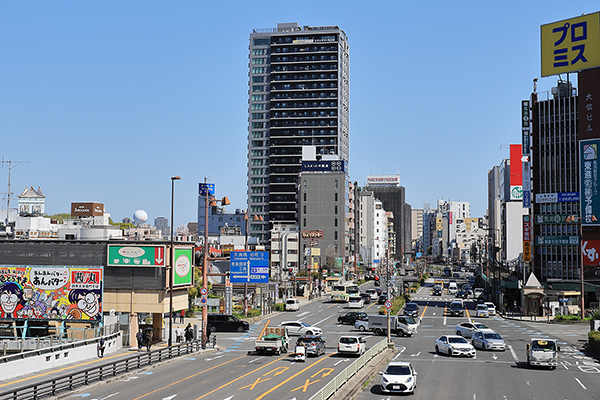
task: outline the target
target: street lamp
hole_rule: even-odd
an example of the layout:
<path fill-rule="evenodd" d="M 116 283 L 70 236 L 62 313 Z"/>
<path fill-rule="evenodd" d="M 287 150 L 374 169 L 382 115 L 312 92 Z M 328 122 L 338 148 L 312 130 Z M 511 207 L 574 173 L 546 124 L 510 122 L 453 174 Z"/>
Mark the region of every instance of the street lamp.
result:
<path fill-rule="evenodd" d="M 245 227 L 245 251 L 248 251 L 248 241 L 249 221 L 250 219 L 248 213 L 246 213 L 243 218 L 245 222 L 246 226 Z M 245 318 L 247 316 L 248 304 L 247 296 L 248 286 L 248 282 L 244 282 L 244 314 Z M 253 217 L 253 221 L 263 221 L 264 219 L 263 217 L 258 215 L 254 215 Z"/>
<path fill-rule="evenodd" d="M 169 329 L 168 346 L 170 347 L 172 344 L 173 302 L 173 275 L 174 253 L 174 244 L 173 240 L 174 224 L 173 217 L 174 219 L 174 182 L 182 178 L 179 176 L 171 177 L 172 186 L 171 195 L 171 218 L 170 257 L 169 280 Z"/>
<path fill-rule="evenodd" d="M 217 202 L 221 202 L 223 206 L 230 205 L 229 198 L 225 197 L 221 200 L 215 200 L 214 198 L 210 198 L 210 190 L 205 189 L 205 211 L 204 218 L 205 216 L 204 237 L 203 266 L 202 271 L 203 286 L 202 290 L 203 294 L 208 292 L 207 282 L 208 270 L 208 255 L 209 251 L 208 234 L 208 219 L 209 201 L 211 206 L 216 206 Z M 202 308 L 202 347 L 205 348 L 207 339 L 207 305 L 205 304 Z"/>

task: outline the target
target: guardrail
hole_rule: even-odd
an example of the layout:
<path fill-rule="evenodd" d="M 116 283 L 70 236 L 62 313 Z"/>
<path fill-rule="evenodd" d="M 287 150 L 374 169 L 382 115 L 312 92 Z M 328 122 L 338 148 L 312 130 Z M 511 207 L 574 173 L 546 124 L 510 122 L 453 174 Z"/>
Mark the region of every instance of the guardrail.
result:
<path fill-rule="evenodd" d="M 139 352 L 129 357 L 82 370 L 68 375 L 50 379 L 16 389 L 4 392 L 0 392 L 0 400 L 37 400 L 45 397 L 54 396 L 59 393 L 76 389 L 83 386 L 115 376 L 159 362 L 183 355 L 198 352 L 202 348 L 200 340 L 193 341 L 147 352 Z"/>
<path fill-rule="evenodd" d="M 326 400 L 348 381 L 359 370 L 374 357 L 387 348 L 387 339 L 384 339 L 371 348 L 337 375 L 321 389 L 308 399 L 311 400 Z"/>

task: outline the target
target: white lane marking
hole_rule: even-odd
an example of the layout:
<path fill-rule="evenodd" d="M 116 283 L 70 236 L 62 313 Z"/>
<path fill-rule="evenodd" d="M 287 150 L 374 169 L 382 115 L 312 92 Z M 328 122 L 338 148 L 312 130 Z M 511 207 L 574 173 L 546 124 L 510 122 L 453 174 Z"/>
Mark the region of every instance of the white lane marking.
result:
<path fill-rule="evenodd" d="M 336 366 L 341 363 L 344 362 L 351 361 L 348 359 L 342 359 L 344 360 L 340 360 L 333 365 Z"/>
<path fill-rule="evenodd" d="M 515 361 L 515 362 L 519 362 L 519 359 L 516 354 L 512 346 L 513 345 L 508 345 L 508 347 Z"/>
<path fill-rule="evenodd" d="M 311 312 L 306 311 L 304 312 L 303 312 L 299 314 L 298 313 L 298 317 L 301 317 L 306 315 L 310 313 Z"/>
<path fill-rule="evenodd" d="M 248 362 L 249 363 L 251 363 L 261 359 L 265 357 L 259 357 L 254 359 L 253 359 Z"/>
<path fill-rule="evenodd" d="M 163 398 L 162 400 L 171 400 L 177 396 L 177 394 L 173 394 L 175 395 L 172 395 L 168 397 Z"/>
<path fill-rule="evenodd" d="M 581 386 L 584 390 L 588 390 L 587 389 L 578 378 L 574 378 Z"/>
<path fill-rule="evenodd" d="M 317 326 L 328 319 L 334 316 L 332 315 L 334 314 L 332 314 L 327 317 L 313 324 L 313 326 Z"/>
<path fill-rule="evenodd" d="M 217 356 L 212 358 L 206 358 L 205 360 L 207 361 L 211 361 L 217 359 L 218 359 L 224 356 L 225 355 L 219 355 L 221 356 Z"/>
<path fill-rule="evenodd" d="M 419 352 L 415 354 L 411 354 L 411 357 L 418 357 L 421 353 L 421 351 L 419 351 Z"/>

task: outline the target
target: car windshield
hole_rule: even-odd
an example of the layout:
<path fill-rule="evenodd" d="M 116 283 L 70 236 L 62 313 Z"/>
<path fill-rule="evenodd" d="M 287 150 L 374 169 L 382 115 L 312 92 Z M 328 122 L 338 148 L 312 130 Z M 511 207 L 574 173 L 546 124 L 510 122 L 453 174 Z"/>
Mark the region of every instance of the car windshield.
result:
<path fill-rule="evenodd" d="M 295 300 L 287 300 L 287 304 L 295 304 Z"/>
<path fill-rule="evenodd" d="M 486 325 L 479 323 L 474 323 L 474 326 L 478 329 L 489 329 Z"/>
<path fill-rule="evenodd" d="M 361 298 L 350 298 L 349 301 L 352 302 L 360 302 L 361 300 Z"/>
<path fill-rule="evenodd" d="M 477 306 L 478 311 L 479 310 L 482 310 L 487 311 L 488 308 L 486 307 L 488 306 L 482 305 L 481 304 Z"/>
<path fill-rule="evenodd" d="M 416 323 L 415 319 L 411 316 L 407 316 L 405 317 L 408 323 L 411 324 L 416 324 Z"/>
<path fill-rule="evenodd" d="M 496 333 L 485 333 L 484 336 L 485 339 L 499 340 L 502 339 L 500 335 Z"/>
<path fill-rule="evenodd" d="M 391 375 L 410 375 L 410 368 L 407 366 L 389 365 L 386 371 L 386 374 Z"/>
<path fill-rule="evenodd" d="M 354 344 L 358 342 L 358 339 L 354 337 L 341 337 L 339 340 L 340 343 L 347 344 Z"/>
<path fill-rule="evenodd" d="M 554 342 L 550 342 L 541 340 L 537 340 L 532 342 L 532 349 L 538 351 L 544 351 L 548 352 L 555 351 L 556 347 Z"/>
<path fill-rule="evenodd" d="M 449 343 L 456 343 L 454 344 L 463 343 L 467 343 L 467 342 L 464 338 L 460 337 L 452 337 L 448 338 Z"/>
<path fill-rule="evenodd" d="M 301 325 L 305 327 L 310 327 L 310 325 L 306 324 L 308 323 L 302 322 L 301 321 Z"/>
<path fill-rule="evenodd" d="M 462 304 L 458 303 L 451 303 L 450 307 L 453 308 L 462 308 Z"/>
<path fill-rule="evenodd" d="M 358 286 L 351 286 L 347 287 L 347 293 L 352 294 L 354 294 L 359 293 L 359 289 Z"/>
<path fill-rule="evenodd" d="M 416 309 L 418 308 L 417 304 L 412 303 L 408 303 L 407 305 L 406 303 L 406 309 Z"/>
<path fill-rule="evenodd" d="M 309 337 L 302 337 L 298 339 L 297 342 L 302 343 L 309 343 L 316 342 L 315 338 Z"/>

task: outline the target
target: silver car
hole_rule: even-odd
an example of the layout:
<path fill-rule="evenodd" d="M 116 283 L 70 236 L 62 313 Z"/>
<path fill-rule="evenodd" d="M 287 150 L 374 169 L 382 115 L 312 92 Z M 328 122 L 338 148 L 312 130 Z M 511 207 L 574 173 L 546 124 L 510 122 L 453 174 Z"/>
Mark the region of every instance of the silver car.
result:
<path fill-rule="evenodd" d="M 473 334 L 472 339 L 472 345 L 477 348 L 484 350 L 493 350 L 506 351 L 506 344 L 503 339 L 498 333 L 491 331 L 480 331 Z"/>
<path fill-rule="evenodd" d="M 474 322 L 464 322 L 456 325 L 455 330 L 455 334 L 461 336 L 468 338 L 472 337 L 475 332 L 486 330 L 490 331 L 492 330 L 482 323 Z"/>

